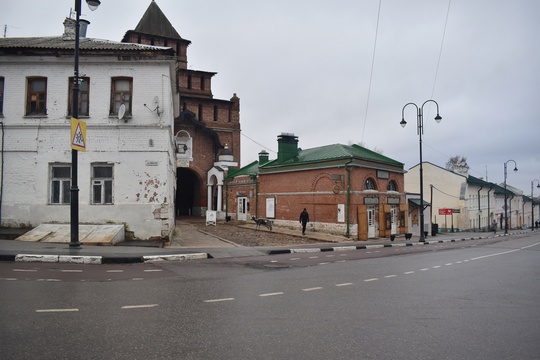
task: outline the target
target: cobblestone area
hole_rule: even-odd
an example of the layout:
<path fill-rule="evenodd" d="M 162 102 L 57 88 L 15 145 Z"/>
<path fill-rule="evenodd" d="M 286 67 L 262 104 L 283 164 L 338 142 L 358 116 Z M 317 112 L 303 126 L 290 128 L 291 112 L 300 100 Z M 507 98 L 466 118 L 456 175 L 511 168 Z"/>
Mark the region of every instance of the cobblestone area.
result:
<path fill-rule="evenodd" d="M 257 231 L 254 224 L 253 228 L 241 226 L 247 224 L 242 222 L 230 222 L 228 223 L 220 223 L 216 226 L 207 226 L 203 223 L 194 224 L 201 231 L 235 243 L 242 246 L 284 246 L 293 245 L 316 244 L 321 242 L 299 236 L 297 236 L 268 231 L 265 227 Z"/>

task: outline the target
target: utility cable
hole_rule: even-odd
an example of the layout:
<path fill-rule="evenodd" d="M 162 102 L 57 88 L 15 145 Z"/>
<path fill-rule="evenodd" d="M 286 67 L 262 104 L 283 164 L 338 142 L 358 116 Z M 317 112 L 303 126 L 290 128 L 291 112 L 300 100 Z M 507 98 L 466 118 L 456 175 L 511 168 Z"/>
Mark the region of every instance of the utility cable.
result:
<path fill-rule="evenodd" d="M 365 115 L 363 128 L 362 132 L 361 143 L 363 143 L 368 112 L 370 96 L 374 67 L 375 58 L 377 41 L 378 35 L 379 22 L 380 18 L 380 13 L 382 0 L 379 0 L 376 28 L 374 45 L 373 49 L 372 62 L 370 74 L 370 78 L 368 88 L 368 93 L 366 103 Z"/>

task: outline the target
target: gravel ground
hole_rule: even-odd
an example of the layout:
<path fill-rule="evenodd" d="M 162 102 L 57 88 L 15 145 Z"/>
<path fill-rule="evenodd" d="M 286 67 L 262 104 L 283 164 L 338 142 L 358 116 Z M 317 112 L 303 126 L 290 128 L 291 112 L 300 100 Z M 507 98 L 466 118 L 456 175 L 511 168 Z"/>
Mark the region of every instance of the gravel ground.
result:
<path fill-rule="evenodd" d="M 210 226 L 200 225 L 200 229 L 204 232 L 211 234 L 243 246 L 284 246 L 293 245 L 314 244 L 321 243 L 318 241 L 302 237 L 261 230 L 257 231 L 254 229 L 238 226 L 236 226 L 246 224 L 242 222 L 229 222 L 227 223 L 220 223 L 218 227 Z M 198 223 L 196 226 L 199 227 Z"/>

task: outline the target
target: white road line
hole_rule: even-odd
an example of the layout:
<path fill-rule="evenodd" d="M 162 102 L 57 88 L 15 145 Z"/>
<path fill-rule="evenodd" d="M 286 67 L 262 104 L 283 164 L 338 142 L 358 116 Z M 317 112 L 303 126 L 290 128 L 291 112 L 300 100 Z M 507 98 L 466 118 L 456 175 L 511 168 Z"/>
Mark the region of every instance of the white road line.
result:
<path fill-rule="evenodd" d="M 313 256 L 309 257 L 309 259 L 316 259 L 320 257 L 317 256 Z"/>
<path fill-rule="evenodd" d="M 65 309 L 37 309 L 36 312 L 40 313 L 57 312 L 77 312 L 80 310 L 77 308 L 70 308 L 72 309 L 67 308 Z"/>
<path fill-rule="evenodd" d="M 442 267 L 439 265 L 431 267 L 434 269 Z"/>
<path fill-rule="evenodd" d="M 390 278 L 398 276 L 396 275 L 389 275 L 385 276 L 385 278 Z"/>
<path fill-rule="evenodd" d="M 12 269 L 12 271 L 17 272 L 35 272 L 38 270 L 34 269 Z"/>
<path fill-rule="evenodd" d="M 232 301 L 236 299 L 234 298 L 222 298 L 220 299 L 214 299 L 204 300 L 205 303 L 212 303 L 217 302 Z"/>
<path fill-rule="evenodd" d="M 37 281 L 55 282 L 59 282 L 62 280 L 58 279 L 37 279 Z"/>
<path fill-rule="evenodd" d="M 18 279 L 14 278 L 1 278 L 0 280 L 12 281 L 16 281 Z"/>
<path fill-rule="evenodd" d="M 123 270 L 108 270 L 105 272 L 112 273 L 120 273 L 125 271 Z"/>
<path fill-rule="evenodd" d="M 159 305 L 157 304 L 148 304 L 144 305 L 134 305 L 122 306 L 121 309 L 132 309 L 145 308 L 149 308 L 156 307 Z"/>
<path fill-rule="evenodd" d="M 279 261 L 275 260 L 272 260 L 269 262 L 273 263 L 277 263 Z"/>
<path fill-rule="evenodd" d="M 72 269 L 74 270 L 64 269 L 59 271 L 62 271 L 60 272 L 71 273 L 82 273 L 83 271 L 84 270 L 80 270 Z"/>
<path fill-rule="evenodd" d="M 421 268 L 423 269 L 419 269 L 419 271 L 426 271 L 430 269 L 428 268 Z"/>
<path fill-rule="evenodd" d="M 414 271 L 407 271 L 409 272 L 404 272 L 404 274 L 412 274 L 416 272 Z"/>
<path fill-rule="evenodd" d="M 140 281 L 145 279 L 142 278 L 132 278 L 131 280 L 136 281 Z"/>
<path fill-rule="evenodd" d="M 372 278 L 363 280 L 365 282 L 370 282 L 378 280 L 378 278 Z"/>
<path fill-rule="evenodd" d="M 487 258 L 491 257 L 496 256 L 502 255 L 515 252 L 518 251 L 522 250 L 520 249 L 513 249 L 515 250 L 511 250 L 503 252 L 487 255 L 473 258 L 470 260 L 475 260 Z"/>
<path fill-rule="evenodd" d="M 326 265 L 331 263 L 328 262 L 320 262 L 322 263 L 318 263 L 318 265 Z"/>
<path fill-rule="evenodd" d="M 268 293 L 258 295 L 261 297 L 275 296 L 279 295 L 283 295 L 285 293 L 281 292 L 276 292 L 272 293 Z"/>
<path fill-rule="evenodd" d="M 445 264 L 445 266 L 450 266 L 454 264 L 452 263 L 449 263 Z"/>
<path fill-rule="evenodd" d="M 312 288 L 308 288 L 302 289 L 302 291 L 307 292 L 311 291 L 320 290 L 323 288 L 321 287 L 314 287 Z"/>
<path fill-rule="evenodd" d="M 339 283 L 341 284 L 337 284 L 334 286 L 338 287 L 349 286 L 353 285 L 353 283 Z"/>
<path fill-rule="evenodd" d="M 162 270 L 160 269 L 145 269 L 144 272 L 162 272 Z"/>
<path fill-rule="evenodd" d="M 300 258 L 292 258 L 290 259 L 291 261 L 300 260 Z"/>

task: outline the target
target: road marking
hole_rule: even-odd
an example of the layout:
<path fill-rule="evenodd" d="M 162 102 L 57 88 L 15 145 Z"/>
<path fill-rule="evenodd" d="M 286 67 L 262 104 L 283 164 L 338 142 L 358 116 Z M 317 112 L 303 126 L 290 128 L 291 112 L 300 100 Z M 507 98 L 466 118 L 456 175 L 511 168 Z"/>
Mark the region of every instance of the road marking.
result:
<path fill-rule="evenodd" d="M 149 308 L 156 307 L 159 305 L 157 304 L 148 304 L 144 305 L 134 305 L 122 306 L 121 309 L 132 309 L 145 308 Z"/>
<path fill-rule="evenodd" d="M 319 257 L 317 256 L 313 256 L 309 257 L 309 259 L 316 259 Z"/>
<path fill-rule="evenodd" d="M 145 280 L 143 278 L 132 278 L 133 281 L 138 281 Z"/>
<path fill-rule="evenodd" d="M 283 295 L 285 293 L 281 292 L 276 292 L 272 293 L 268 293 L 258 295 L 261 297 L 275 296 L 279 295 Z"/>
<path fill-rule="evenodd" d="M 269 262 L 273 263 L 277 263 L 279 261 L 275 260 L 273 260 Z"/>
<path fill-rule="evenodd" d="M 414 271 L 407 271 L 409 272 L 404 272 L 404 274 L 412 274 L 416 272 Z"/>
<path fill-rule="evenodd" d="M 62 269 L 64 270 L 60 270 L 61 272 L 72 273 L 81 273 L 84 271 L 82 270 L 74 270 L 76 269 L 71 270 L 67 269 Z"/>
<path fill-rule="evenodd" d="M 125 271 L 123 270 L 108 270 L 105 272 L 112 273 L 120 273 Z"/>
<path fill-rule="evenodd" d="M 77 308 L 70 308 L 72 309 L 67 308 L 65 309 L 39 309 L 35 311 L 39 313 L 57 312 L 77 312 L 80 310 Z"/>
<path fill-rule="evenodd" d="M 217 302 L 232 301 L 236 299 L 234 298 L 222 298 L 220 299 L 214 299 L 204 300 L 205 303 L 212 303 Z"/>
<path fill-rule="evenodd" d="M 145 269 L 144 272 L 162 272 L 162 270 L 160 269 Z"/>
<path fill-rule="evenodd" d="M 434 269 L 442 267 L 439 265 L 431 267 Z"/>
<path fill-rule="evenodd" d="M 378 278 L 372 278 L 363 280 L 365 282 L 370 282 L 378 280 Z"/>
<path fill-rule="evenodd" d="M 428 268 L 423 268 L 418 271 L 426 271 L 430 269 Z"/>
<path fill-rule="evenodd" d="M 311 291 L 320 290 L 323 288 L 321 287 L 314 287 L 312 288 L 306 288 L 301 290 L 307 292 Z"/>
<path fill-rule="evenodd" d="M 385 276 L 385 278 L 390 278 L 398 276 L 396 275 L 389 275 Z"/>
<path fill-rule="evenodd" d="M 341 284 L 337 284 L 334 286 L 338 287 L 349 286 L 354 284 L 352 283 L 339 283 Z"/>
<path fill-rule="evenodd" d="M 14 278 L 1 278 L 1 280 L 11 281 L 15 281 L 18 279 Z"/>
<path fill-rule="evenodd" d="M 62 280 L 58 279 L 37 279 L 37 281 L 55 282 L 59 282 Z"/>
<path fill-rule="evenodd" d="M 326 265 L 331 263 L 328 262 L 320 262 L 322 263 L 318 263 L 318 265 Z"/>
<path fill-rule="evenodd" d="M 300 258 L 292 258 L 290 259 L 291 261 L 300 260 Z"/>
<path fill-rule="evenodd" d="M 12 271 L 17 272 L 35 272 L 38 270 L 34 269 L 12 269 Z"/>
<path fill-rule="evenodd" d="M 445 264 L 445 266 L 450 266 L 454 264 L 452 263 L 449 263 Z"/>
<path fill-rule="evenodd" d="M 511 250 L 503 252 L 487 255 L 473 258 L 470 260 L 475 260 L 487 258 L 495 256 L 497 256 L 501 255 L 515 252 L 520 250 L 522 249 L 513 249 L 515 250 Z"/>

